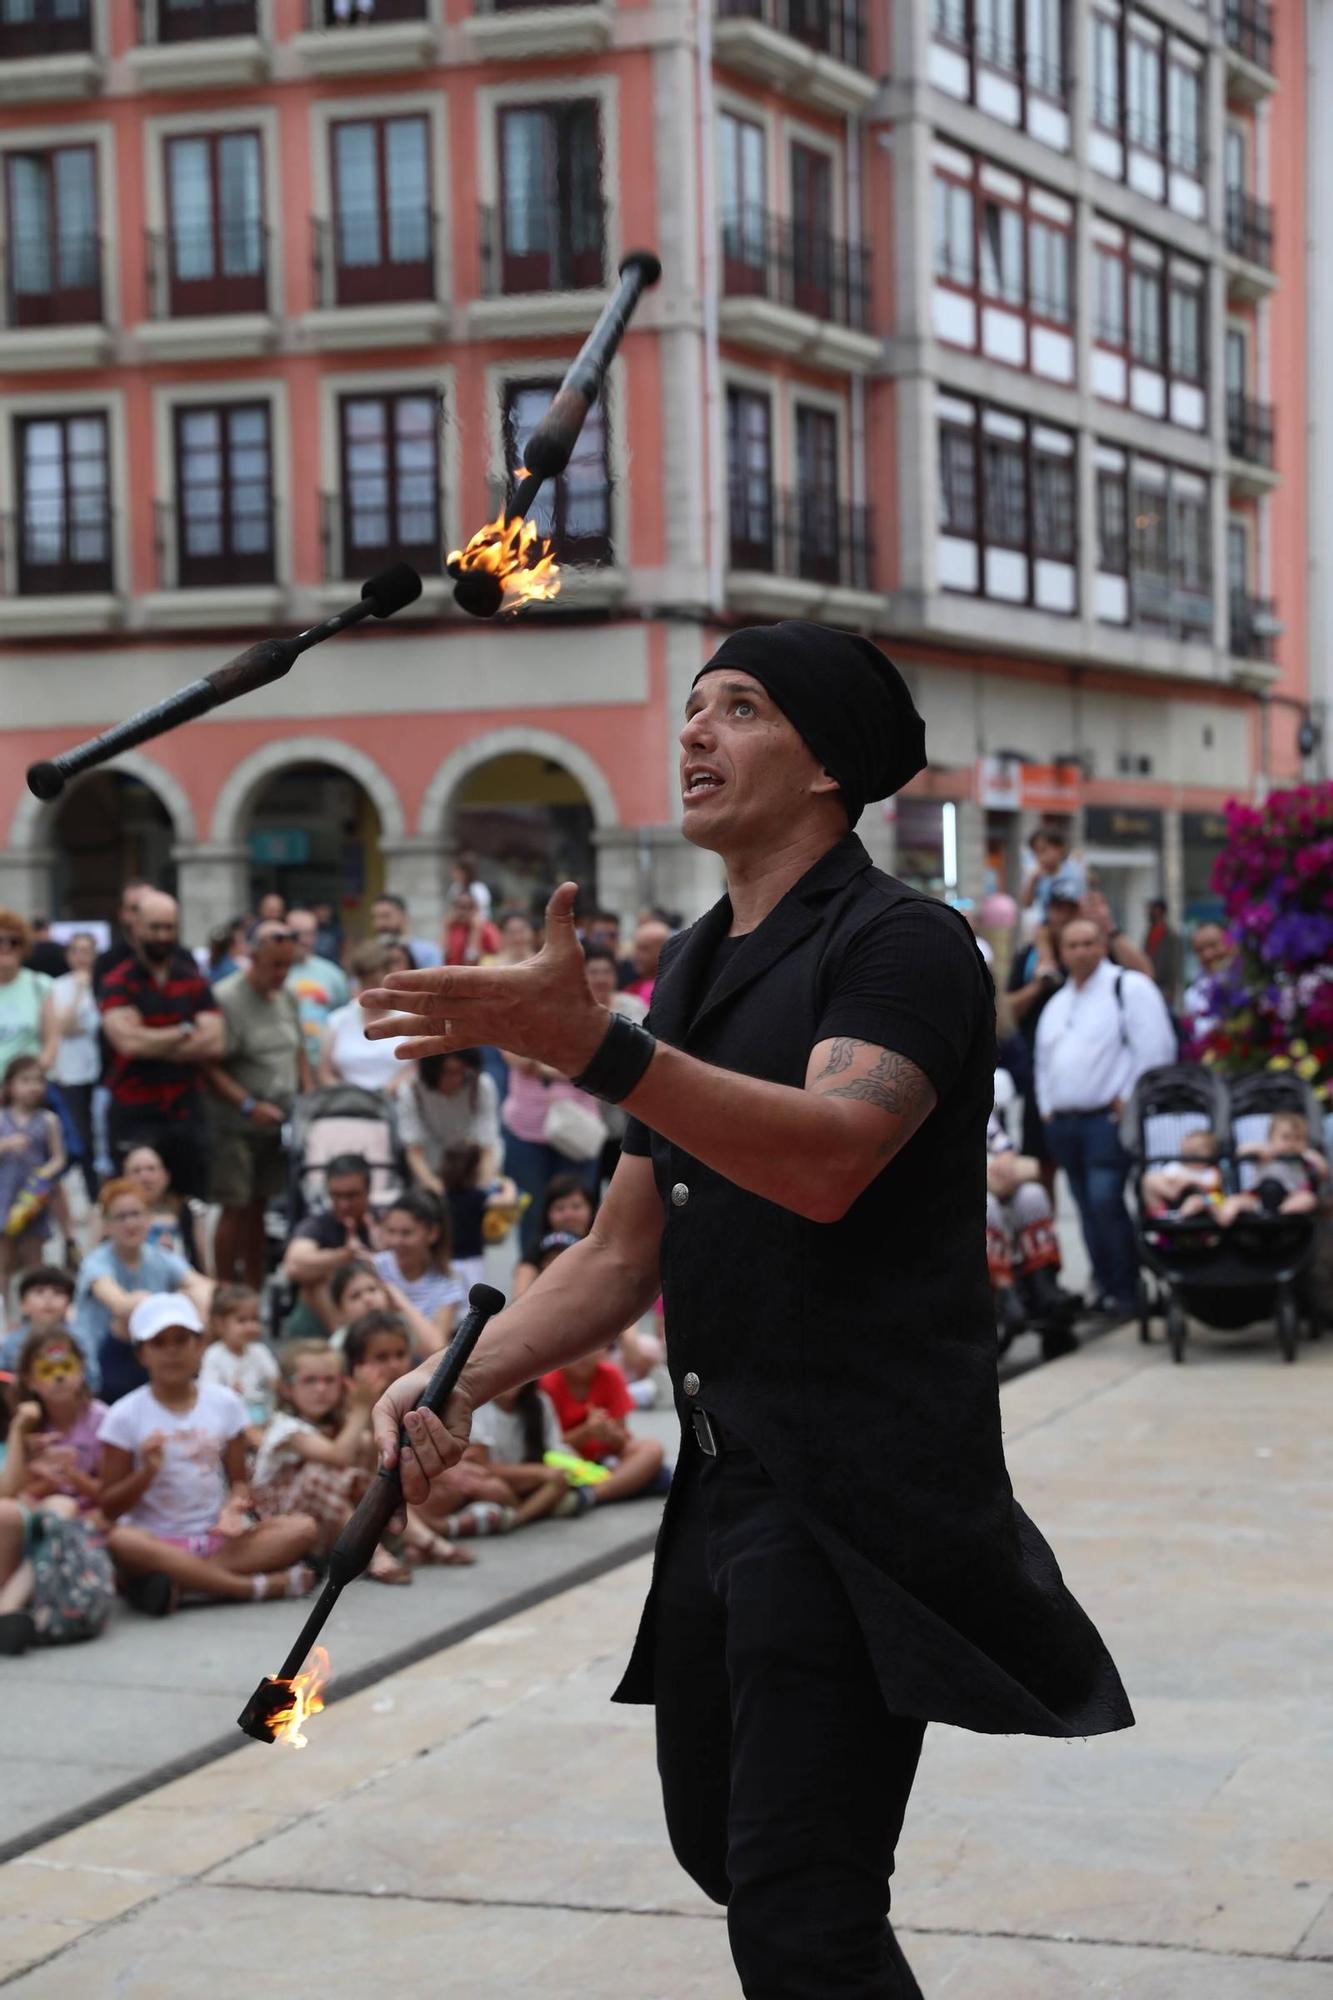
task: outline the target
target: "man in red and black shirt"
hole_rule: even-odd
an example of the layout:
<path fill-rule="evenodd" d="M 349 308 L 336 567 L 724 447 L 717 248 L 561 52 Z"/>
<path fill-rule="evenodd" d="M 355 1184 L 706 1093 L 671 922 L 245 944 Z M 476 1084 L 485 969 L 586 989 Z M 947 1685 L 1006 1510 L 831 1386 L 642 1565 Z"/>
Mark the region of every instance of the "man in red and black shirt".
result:
<path fill-rule="evenodd" d="M 162 1155 L 176 1195 L 207 1198 L 208 1148 L 204 1110 L 203 1065 L 219 1060 L 223 1047 L 222 1020 L 210 987 L 190 955 L 178 946 L 178 908 L 173 898 L 155 890 L 142 890 L 137 903 L 135 951 L 107 973 L 100 995 L 104 1031 L 112 1053 L 106 1079 L 110 1092 L 109 1139 L 118 1166 L 136 1144 L 150 1144 Z"/>

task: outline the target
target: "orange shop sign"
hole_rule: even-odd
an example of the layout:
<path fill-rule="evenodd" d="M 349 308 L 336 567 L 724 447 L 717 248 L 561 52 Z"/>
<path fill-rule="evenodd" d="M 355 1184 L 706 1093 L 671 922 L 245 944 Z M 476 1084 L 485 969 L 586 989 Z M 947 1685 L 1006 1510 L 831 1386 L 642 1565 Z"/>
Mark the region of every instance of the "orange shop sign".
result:
<path fill-rule="evenodd" d="M 977 764 L 977 794 L 979 803 L 986 809 L 1071 814 L 1078 810 L 1081 797 L 1081 773 L 1077 764 L 1036 764 L 999 756 L 982 756 Z"/>

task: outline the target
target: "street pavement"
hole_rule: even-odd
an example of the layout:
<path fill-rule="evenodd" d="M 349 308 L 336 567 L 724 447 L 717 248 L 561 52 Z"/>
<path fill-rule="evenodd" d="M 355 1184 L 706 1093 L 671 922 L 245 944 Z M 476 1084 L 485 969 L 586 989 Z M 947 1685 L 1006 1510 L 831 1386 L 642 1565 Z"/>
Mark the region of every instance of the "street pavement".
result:
<path fill-rule="evenodd" d="M 1182 1368 L 1125 1329 L 1002 1389 L 1007 1445 L 1016 1491 L 1055 1544 L 1068 1580 L 1106 1634 L 1136 1704 L 1136 1730 L 1086 1743 L 989 1738 L 932 1728 L 895 1875 L 895 1918 L 928 2000 L 1326 2000 L 1333 1988 L 1333 1692 L 1329 1640 L 1333 1341 L 1305 1347 L 1293 1368 L 1267 1336 L 1198 1336 Z M 342 1700 L 312 1724 L 306 1751 L 247 1745 L 12 1861 L 0 1871 L 0 1977 L 17 2000 L 109 1993 L 135 2000 L 209 2000 L 220 1991 L 341 2000 L 433 1990 L 474 2000 L 728 2000 L 737 1993 L 721 1917 L 674 1866 L 662 1829 L 649 1713 L 607 1705 L 639 1612 L 648 1563 L 641 1558 L 529 1607 Z M 35 1732 L 22 1708 L 10 1710 L 9 1744 L 27 1750 Z M 267 1655 L 228 1685 L 231 1712 Z"/>

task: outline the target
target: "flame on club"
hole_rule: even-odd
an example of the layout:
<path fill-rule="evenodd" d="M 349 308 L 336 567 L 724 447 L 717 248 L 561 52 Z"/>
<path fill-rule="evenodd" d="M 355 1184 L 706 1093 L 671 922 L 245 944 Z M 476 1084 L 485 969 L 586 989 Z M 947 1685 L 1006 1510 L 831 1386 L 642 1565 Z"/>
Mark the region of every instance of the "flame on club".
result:
<path fill-rule="evenodd" d="M 455 574 L 487 570 L 503 585 L 502 611 L 513 611 L 532 601 L 548 601 L 559 595 L 561 574 L 548 537 L 542 536 L 533 522 L 523 517 L 508 519 L 503 511 L 475 532 L 463 549 L 449 552 L 448 567 Z M 527 477 L 526 468 L 516 467 L 514 478 L 516 485 Z"/>
<path fill-rule="evenodd" d="M 291 1681 L 285 1684 L 291 1691 L 291 1704 L 272 1717 L 274 1741 L 283 1741 L 295 1748 L 305 1748 L 309 1740 L 304 1733 L 304 1724 L 325 1709 L 322 1691 L 330 1676 L 330 1658 L 324 1646 L 317 1646 L 312 1653 L 310 1663 Z"/>

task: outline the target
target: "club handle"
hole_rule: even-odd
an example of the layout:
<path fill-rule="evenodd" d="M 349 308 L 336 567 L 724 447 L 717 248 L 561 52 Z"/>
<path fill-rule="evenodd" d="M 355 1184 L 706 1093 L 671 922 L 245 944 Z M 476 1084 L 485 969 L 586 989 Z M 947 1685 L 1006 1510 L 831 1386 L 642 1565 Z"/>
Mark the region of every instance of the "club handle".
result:
<path fill-rule="evenodd" d="M 402 1501 L 401 1476 L 397 1465 L 390 1470 L 381 1468 L 333 1546 L 329 1562 L 329 1581 L 339 1589 L 363 1572 Z M 428 1383 L 413 1407 L 429 1409 L 440 1417 L 487 1323 L 505 1304 L 504 1295 L 494 1288 L 480 1283 L 470 1288 L 468 1313 L 444 1351 Z"/>

